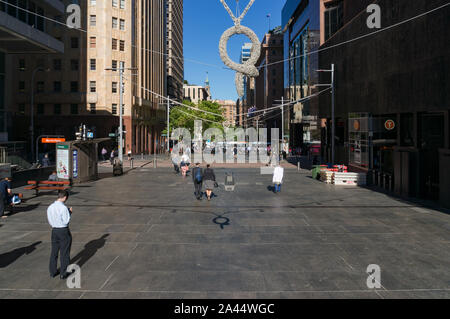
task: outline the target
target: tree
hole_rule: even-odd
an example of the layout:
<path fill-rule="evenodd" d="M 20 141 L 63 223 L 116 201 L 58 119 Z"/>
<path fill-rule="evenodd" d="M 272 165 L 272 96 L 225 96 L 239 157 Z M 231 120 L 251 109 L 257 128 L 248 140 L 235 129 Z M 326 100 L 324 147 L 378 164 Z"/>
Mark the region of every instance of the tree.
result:
<path fill-rule="evenodd" d="M 217 128 L 224 132 L 223 123 L 225 120 L 223 116 L 223 109 L 221 105 L 215 102 L 207 101 L 201 101 L 198 105 L 184 99 L 183 104 L 197 108 L 217 115 L 210 114 L 180 105 L 175 105 L 171 107 L 170 116 L 170 133 L 177 128 L 187 128 L 193 135 L 194 129 L 194 121 L 203 119 L 202 124 L 203 132 L 209 128 Z M 167 135 L 167 129 L 162 133 Z"/>

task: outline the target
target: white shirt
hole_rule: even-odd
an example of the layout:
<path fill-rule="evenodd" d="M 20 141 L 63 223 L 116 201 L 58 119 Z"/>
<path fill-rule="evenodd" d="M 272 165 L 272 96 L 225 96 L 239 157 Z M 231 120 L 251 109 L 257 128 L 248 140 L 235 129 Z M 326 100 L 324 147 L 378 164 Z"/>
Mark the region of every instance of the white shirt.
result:
<path fill-rule="evenodd" d="M 190 161 L 190 159 L 188 155 L 187 154 L 183 154 L 181 158 L 181 162 L 182 161 L 186 163 L 189 163 Z"/>
<path fill-rule="evenodd" d="M 53 204 L 48 207 L 47 211 L 47 215 L 48 221 L 52 228 L 63 228 L 68 227 L 68 225 L 70 221 L 70 213 L 68 208 L 60 201 L 55 201 Z"/>
<path fill-rule="evenodd" d="M 280 183 L 281 185 L 283 178 L 284 172 L 284 168 L 280 167 L 282 166 L 277 166 L 276 168 L 275 166 L 273 177 L 273 183 Z"/>

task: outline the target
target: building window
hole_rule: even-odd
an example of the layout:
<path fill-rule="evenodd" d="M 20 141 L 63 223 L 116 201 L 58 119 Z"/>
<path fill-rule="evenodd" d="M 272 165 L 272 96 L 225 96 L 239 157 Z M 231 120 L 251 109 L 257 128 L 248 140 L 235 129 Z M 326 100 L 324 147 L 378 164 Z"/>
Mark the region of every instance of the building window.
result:
<path fill-rule="evenodd" d="M 112 114 L 115 115 L 117 114 L 117 104 L 112 104 Z"/>
<path fill-rule="evenodd" d="M 94 103 L 90 103 L 90 112 L 91 114 L 95 114 L 96 112 L 96 104 Z"/>
<path fill-rule="evenodd" d="M 340 2 L 340 3 L 334 6 L 330 7 L 327 8 L 324 13 L 325 27 L 325 41 L 326 41 L 343 26 L 343 15 L 342 2 Z"/>
<path fill-rule="evenodd" d="M 62 85 L 60 81 L 56 81 L 52 84 L 54 84 L 54 88 L 53 86 L 54 92 L 61 92 L 62 88 Z"/>
<path fill-rule="evenodd" d="M 113 29 L 117 29 L 118 27 L 118 19 L 114 17 L 112 19 L 112 27 Z"/>
<path fill-rule="evenodd" d="M 71 86 L 71 92 L 73 93 L 77 93 L 78 91 L 78 82 L 76 81 L 71 81 L 70 88 Z"/>
<path fill-rule="evenodd" d="M 117 84 L 119 83 L 115 82 L 112 82 L 112 93 L 117 93 Z"/>
<path fill-rule="evenodd" d="M 44 114 L 45 112 L 44 113 L 45 109 L 44 104 L 37 104 L 37 114 Z"/>
<path fill-rule="evenodd" d="M 95 93 L 96 91 L 96 81 L 90 81 L 90 91 L 91 93 Z"/>
<path fill-rule="evenodd" d="M 120 40 L 120 51 L 124 51 L 125 45 L 125 41 L 124 40 Z"/>
<path fill-rule="evenodd" d="M 37 82 L 36 91 L 37 93 L 41 93 L 44 92 L 44 83 L 43 81 L 39 81 Z"/>
<path fill-rule="evenodd" d="M 96 15 L 90 15 L 90 26 L 96 26 Z"/>
<path fill-rule="evenodd" d="M 22 103 L 20 104 L 19 105 L 19 114 L 21 115 L 25 115 L 25 105 L 26 104 Z"/>
<path fill-rule="evenodd" d="M 114 39 L 113 37 L 112 42 L 112 50 L 117 50 L 117 39 Z"/>
<path fill-rule="evenodd" d="M 74 71 L 78 71 L 79 65 L 79 61 L 74 59 L 72 59 L 71 62 L 71 70 Z"/>
<path fill-rule="evenodd" d="M 114 7 L 118 7 L 118 0 L 112 0 L 112 6 Z"/>
<path fill-rule="evenodd" d="M 125 9 L 125 0 L 120 0 L 120 9 Z"/>
<path fill-rule="evenodd" d="M 96 37 L 90 37 L 90 48 L 96 48 Z"/>
<path fill-rule="evenodd" d="M 23 81 L 19 81 L 19 91 L 20 93 L 24 93 L 25 91 L 25 82 Z"/>
<path fill-rule="evenodd" d="M 71 48 L 74 49 L 79 47 L 79 39 L 76 37 L 72 37 L 71 40 Z"/>
<path fill-rule="evenodd" d="M 120 30 L 124 31 L 125 29 L 125 20 L 121 19 L 120 20 Z"/>
<path fill-rule="evenodd" d="M 96 69 L 96 59 L 90 59 L 90 69 L 91 71 L 95 71 Z"/>
<path fill-rule="evenodd" d="M 53 62 L 53 67 L 55 71 L 61 71 L 62 67 L 62 63 L 61 59 L 54 59 Z"/>
<path fill-rule="evenodd" d="M 26 63 L 25 59 L 19 59 L 19 70 L 22 71 L 26 70 Z"/>
<path fill-rule="evenodd" d="M 113 70 L 117 70 L 117 60 L 112 60 L 112 68 Z"/>
<path fill-rule="evenodd" d="M 71 104 L 71 114 L 78 114 L 78 104 Z"/>
<path fill-rule="evenodd" d="M 54 104 L 54 114 L 58 115 L 61 114 L 61 104 Z"/>

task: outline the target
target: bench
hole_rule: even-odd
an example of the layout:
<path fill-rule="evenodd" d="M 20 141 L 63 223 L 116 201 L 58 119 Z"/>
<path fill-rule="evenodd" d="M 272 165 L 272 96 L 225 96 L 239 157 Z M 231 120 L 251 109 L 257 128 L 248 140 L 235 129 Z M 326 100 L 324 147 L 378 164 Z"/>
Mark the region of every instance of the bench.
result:
<path fill-rule="evenodd" d="M 70 181 L 28 181 L 27 184 L 31 186 L 28 186 L 24 188 L 27 190 L 35 190 L 37 196 L 40 190 L 66 190 L 70 188 Z"/>

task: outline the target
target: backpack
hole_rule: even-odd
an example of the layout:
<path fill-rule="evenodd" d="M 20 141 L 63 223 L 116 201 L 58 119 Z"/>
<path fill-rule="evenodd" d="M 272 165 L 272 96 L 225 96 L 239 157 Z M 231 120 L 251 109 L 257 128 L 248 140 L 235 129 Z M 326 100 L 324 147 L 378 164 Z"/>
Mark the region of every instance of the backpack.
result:
<path fill-rule="evenodd" d="M 202 182 L 202 173 L 200 168 L 196 170 L 195 179 L 197 182 L 198 183 Z"/>

